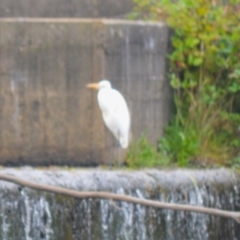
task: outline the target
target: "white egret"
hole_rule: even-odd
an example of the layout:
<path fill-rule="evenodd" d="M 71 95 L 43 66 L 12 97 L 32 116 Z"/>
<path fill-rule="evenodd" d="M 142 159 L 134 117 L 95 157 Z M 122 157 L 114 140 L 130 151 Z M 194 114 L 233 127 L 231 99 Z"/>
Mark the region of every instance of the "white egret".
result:
<path fill-rule="evenodd" d="M 86 86 L 89 88 L 97 89 L 98 93 L 97 97 L 99 106 L 102 112 L 103 119 L 105 124 L 119 142 L 120 146 L 125 149 L 129 146 L 130 128 L 130 116 L 126 101 L 120 92 L 115 89 L 113 89 L 110 82 L 106 80 L 103 80 L 98 83 L 91 83 Z M 119 166 L 120 164 L 120 158 L 119 160 Z M 120 156 L 120 149 L 119 154 Z"/>

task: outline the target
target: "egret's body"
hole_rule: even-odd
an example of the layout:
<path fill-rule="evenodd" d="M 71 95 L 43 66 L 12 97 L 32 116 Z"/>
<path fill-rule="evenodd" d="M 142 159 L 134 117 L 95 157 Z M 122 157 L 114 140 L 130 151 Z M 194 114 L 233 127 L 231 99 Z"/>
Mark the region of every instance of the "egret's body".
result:
<path fill-rule="evenodd" d="M 107 80 L 103 80 L 98 83 L 90 84 L 87 85 L 88 88 L 93 88 L 98 89 L 98 103 L 100 108 L 102 112 L 103 119 L 105 123 L 108 128 L 113 134 L 119 142 L 122 148 L 127 148 L 129 144 L 130 122 L 130 116 L 128 108 L 125 100 L 121 93 L 111 87 L 111 83 Z"/>

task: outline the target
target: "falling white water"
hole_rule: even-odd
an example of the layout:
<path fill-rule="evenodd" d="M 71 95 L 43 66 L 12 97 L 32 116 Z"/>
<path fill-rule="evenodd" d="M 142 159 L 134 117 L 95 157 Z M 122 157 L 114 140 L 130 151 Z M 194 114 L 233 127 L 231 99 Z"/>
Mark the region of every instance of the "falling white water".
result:
<path fill-rule="evenodd" d="M 53 232 L 51 228 L 52 220 L 49 204 L 43 196 L 41 196 L 39 200 L 31 207 L 33 207 L 32 212 L 33 217 L 32 224 L 34 229 L 38 231 L 36 234 L 37 235 L 42 235 L 42 240 L 43 238 L 46 240 L 50 240 Z"/>
<path fill-rule="evenodd" d="M 3 205 L 1 205 L 1 211 L 0 215 L 2 220 L 2 234 L 1 239 L 4 240 L 8 240 L 8 236 L 7 235 L 9 231 L 9 228 L 10 224 L 7 220 L 7 216 L 5 212 L 5 206 Z"/>
<path fill-rule="evenodd" d="M 22 220 L 24 224 L 25 239 L 28 240 L 32 240 L 31 236 L 30 238 L 31 224 L 31 210 L 30 201 L 28 196 L 23 189 L 21 192 L 22 196 L 23 194 L 24 202 L 25 210 L 25 214 L 22 215 Z"/>
<path fill-rule="evenodd" d="M 17 188 L 6 190 L 0 190 L 0 224 L 0 240 L 16 240 L 20 239 L 29 240 L 76 240 L 80 239 L 93 240 L 97 239 L 102 240 L 156 240 L 176 240 L 180 235 L 183 240 L 224 240 L 228 239 L 235 240 L 239 239 L 240 232 L 237 224 L 234 220 L 196 213 L 153 208 L 131 203 L 102 199 L 77 199 L 25 189 Z M 83 184 L 78 190 L 86 190 L 86 183 L 92 183 L 92 188 L 124 194 L 146 199 L 153 199 L 165 202 L 206 206 L 222 209 L 239 210 L 240 206 L 239 197 L 239 180 L 233 180 L 227 174 L 221 179 L 215 173 L 209 173 L 209 177 L 201 173 L 195 173 L 193 182 L 186 174 L 176 173 L 151 172 L 151 174 L 122 172 L 117 175 L 115 171 L 101 174 L 94 172 L 92 176 L 89 171 L 84 175 L 66 171 L 63 175 L 52 173 L 52 184 L 56 179 L 65 181 L 67 188 Z M 36 176 L 43 180 L 50 177 L 50 173 Z M 0 189 L 5 186 L 0 180 Z M 10 174 L 15 174 L 13 169 Z M 35 170 L 31 169 L 32 175 Z M 71 181 L 75 181 L 72 186 Z"/>

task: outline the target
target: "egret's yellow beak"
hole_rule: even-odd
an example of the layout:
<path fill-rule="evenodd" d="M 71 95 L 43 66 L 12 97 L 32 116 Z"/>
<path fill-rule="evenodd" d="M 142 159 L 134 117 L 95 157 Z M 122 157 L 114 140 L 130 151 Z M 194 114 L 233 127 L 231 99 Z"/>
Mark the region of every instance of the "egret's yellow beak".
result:
<path fill-rule="evenodd" d="M 87 84 L 87 88 L 98 89 L 99 89 L 99 83 L 89 83 L 91 84 Z"/>

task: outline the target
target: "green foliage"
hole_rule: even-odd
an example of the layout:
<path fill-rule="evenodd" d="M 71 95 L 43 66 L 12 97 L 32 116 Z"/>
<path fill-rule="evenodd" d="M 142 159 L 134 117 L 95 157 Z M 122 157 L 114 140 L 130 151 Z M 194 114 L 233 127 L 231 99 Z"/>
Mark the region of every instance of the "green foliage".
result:
<path fill-rule="evenodd" d="M 173 161 L 171 162 L 177 162 L 178 166 L 185 166 L 189 165 L 189 162 L 191 158 L 198 156 L 200 143 L 199 140 L 198 132 L 194 131 L 195 129 L 190 126 L 189 126 L 184 132 L 182 126 L 178 126 L 177 122 L 173 122 L 166 128 L 165 133 L 165 137 L 161 138 L 159 142 L 159 148 L 161 152 L 162 153 L 167 157 Z"/>
<path fill-rule="evenodd" d="M 163 156 L 159 153 L 157 151 L 153 146 L 147 139 L 144 135 L 139 140 L 132 144 L 129 149 L 126 162 L 129 167 L 132 168 L 146 167 L 150 168 L 153 167 L 166 165 L 169 163 L 167 158 Z"/>
<path fill-rule="evenodd" d="M 240 169 L 240 156 L 239 156 L 235 158 L 234 158 L 231 164 L 232 168 L 235 169 Z"/>
<path fill-rule="evenodd" d="M 160 139 L 159 146 L 160 152 L 169 158 L 171 162 L 176 163 L 180 166 L 185 166 L 191 163 L 201 164 L 200 162 L 211 164 L 226 164 L 233 158 L 237 159 L 240 146 L 239 136 L 237 131 L 240 121 L 239 113 L 240 109 L 238 102 L 240 97 L 240 14 L 239 6 L 240 0 L 230 0 L 224 4 L 217 1 L 201 0 L 180 0 L 176 1 L 168 0 L 134 0 L 136 6 L 134 12 L 131 16 L 146 19 L 144 20 L 166 21 L 173 30 L 172 41 L 173 50 L 169 57 L 171 65 L 171 72 L 169 75 L 170 83 L 174 90 L 174 96 L 176 107 L 176 114 L 170 125 L 166 128 L 164 137 Z"/>

